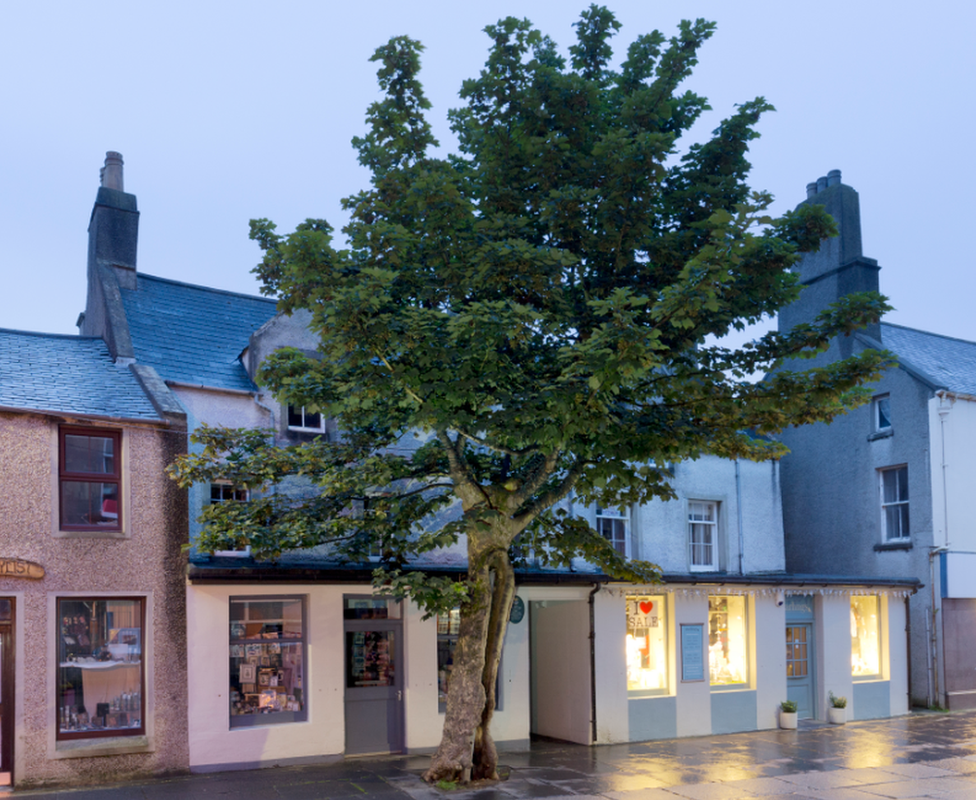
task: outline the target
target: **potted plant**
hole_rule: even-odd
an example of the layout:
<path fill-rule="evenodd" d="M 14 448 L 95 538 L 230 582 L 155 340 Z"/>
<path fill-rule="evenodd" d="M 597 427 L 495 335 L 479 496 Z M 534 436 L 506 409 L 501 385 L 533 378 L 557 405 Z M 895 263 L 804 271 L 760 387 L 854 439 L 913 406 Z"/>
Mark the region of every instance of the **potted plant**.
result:
<path fill-rule="evenodd" d="M 779 721 L 780 728 L 785 729 L 797 729 L 797 702 L 787 700 L 781 702 L 780 706 Z"/>
<path fill-rule="evenodd" d="M 833 724 L 843 724 L 846 722 L 847 714 L 846 710 L 847 698 L 842 696 L 835 696 L 832 691 L 828 691 L 828 698 L 829 702 L 828 715 L 829 722 Z"/>

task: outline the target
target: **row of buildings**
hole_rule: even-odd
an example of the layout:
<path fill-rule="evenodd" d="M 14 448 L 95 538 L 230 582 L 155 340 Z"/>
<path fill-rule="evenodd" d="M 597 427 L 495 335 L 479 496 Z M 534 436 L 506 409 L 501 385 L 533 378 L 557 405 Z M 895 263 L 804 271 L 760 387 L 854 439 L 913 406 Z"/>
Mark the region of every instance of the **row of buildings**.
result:
<path fill-rule="evenodd" d="M 265 427 L 282 443 L 338 434 L 330 420 L 300 408 L 282 406 L 252 380 L 264 356 L 283 345 L 317 349 L 301 315 L 279 316 L 272 301 L 139 274 L 136 265 L 139 214 L 135 196 L 124 191 L 121 156 L 108 153 L 89 226 L 88 295 L 78 337 L 0 330 L 0 443 L 9 488 L 0 499 L 0 783 L 25 785 L 111 778 L 189 769 L 203 771 L 319 761 L 349 754 L 432 750 L 439 740 L 457 623 L 456 615 L 425 620 L 414 606 L 370 593 L 369 565 L 337 564 L 318 552 L 289 553 L 274 565 L 254 561 L 246 550 L 209 555 L 180 549 L 200 531 L 196 520 L 206 504 L 240 500 L 238 489 L 218 482 L 182 492 L 163 474 L 199 424 Z M 792 452 L 780 462 L 734 462 L 708 457 L 674 467 L 675 500 L 615 511 L 576 507 L 627 556 L 656 561 L 666 572 L 662 586 L 616 585 L 583 564 L 562 572 L 522 569 L 502 660 L 493 733 L 501 748 L 524 748 L 533 733 L 591 745 L 776 727 L 780 700 L 796 700 L 801 716 L 823 719 L 828 691 L 848 697 L 852 720 L 905 714 L 913 704 L 975 707 L 976 537 L 963 510 L 967 476 L 976 474 L 976 344 L 880 323 L 834 344 L 823 364 L 865 347 L 888 347 L 900 360 L 875 386 L 874 402 L 832 423 L 791 430 L 783 435 Z M 789 328 L 850 291 L 878 288 L 878 264 L 861 253 L 858 195 L 835 173 L 808 188 L 807 202 L 825 203 L 841 232 L 800 265 L 803 296 L 779 318 Z M 463 554 L 446 553 L 437 568 L 462 572 Z"/>

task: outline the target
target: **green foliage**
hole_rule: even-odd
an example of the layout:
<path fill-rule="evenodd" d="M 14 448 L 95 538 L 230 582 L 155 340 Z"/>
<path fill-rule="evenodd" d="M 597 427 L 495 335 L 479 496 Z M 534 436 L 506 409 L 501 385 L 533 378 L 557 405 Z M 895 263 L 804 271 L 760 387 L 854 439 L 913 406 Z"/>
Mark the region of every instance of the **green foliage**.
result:
<path fill-rule="evenodd" d="M 659 466 L 707 455 L 768 460 L 784 453 L 772 436 L 790 425 L 829 420 L 868 397 L 860 387 L 886 366 L 888 354 L 869 352 L 828 366 L 794 367 L 887 310 L 883 297 L 851 294 L 812 323 L 732 349 L 715 339 L 769 316 L 798 297 L 792 265 L 836 229 L 821 207 L 807 206 L 773 219 L 770 194 L 749 189 L 746 155 L 760 117 L 773 108 L 762 97 L 744 102 L 704 142 L 681 148 L 681 138 L 710 106 L 691 90 L 679 90 L 716 26 L 703 20 L 684 21 L 670 40 L 657 31 L 634 40 L 619 71 L 612 68 L 611 40 L 620 26 L 608 9 L 593 5 L 582 14 L 569 60 L 526 20 L 507 18 L 485 28 L 492 43 L 484 71 L 461 85 L 462 106 L 449 114 L 460 152 L 437 159 L 419 74 L 421 44 L 399 36 L 375 52 L 383 98 L 368 107 L 366 134 L 353 143 L 372 176 L 370 186 L 343 201 L 350 214 L 341 250 L 327 221 L 308 220 L 284 236 L 267 220 L 252 221 L 251 235 L 265 253 L 256 271 L 283 311 L 307 308 L 321 337 L 321 358 L 283 349 L 265 361 L 259 377 L 283 402 L 313 408 L 337 419 L 345 439 L 280 451 L 255 433 L 201 431 L 204 453 L 186 458 L 173 472 L 185 484 L 217 475 L 262 492 L 240 509 L 209 509 L 202 548 L 246 540 L 260 556 L 328 542 L 344 557 L 363 559 L 370 542 L 381 542 L 384 562 L 376 580 L 413 595 L 431 612 L 464 598 L 464 586 L 441 578 L 425 582 L 405 569 L 411 559 L 467 536 L 469 553 L 511 548 L 512 557 L 557 567 L 583 556 L 617 578 L 652 582 L 660 575 L 653 565 L 622 560 L 597 533 L 558 505 L 572 492 L 578 503 L 610 507 L 672 496 L 668 471 Z M 422 448 L 402 447 L 413 430 L 431 434 Z M 284 491 L 298 479 L 313 491 Z M 761 384 L 750 378 L 758 370 L 771 373 Z"/>
<path fill-rule="evenodd" d="M 797 703 L 793 701 L 786 700 L 781 702 L 780 707 L 783 712 L 790 713 L 797 713 Z"/>
<path fill-rule="evenodd" d="M 828 699 L 832 708 L 846 708 L 847 702 L 847 697 L 834 695 L 832 691 L 828 691 Z"/>

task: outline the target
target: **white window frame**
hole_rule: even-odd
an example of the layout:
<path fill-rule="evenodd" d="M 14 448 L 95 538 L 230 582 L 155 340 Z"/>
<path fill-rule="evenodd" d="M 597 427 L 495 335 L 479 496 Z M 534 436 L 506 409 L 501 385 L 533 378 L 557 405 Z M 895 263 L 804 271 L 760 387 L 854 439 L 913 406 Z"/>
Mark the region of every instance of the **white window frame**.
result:
<path fill-rule="evenodd" d="M 899 465 L 878 470 L 880 507 L 881 515 L 882 543 L 894 543 L 910 541 L 911 536 L 910 509 L 910 496 L 908 488 L 908 465 Z M 906 521 L 907 531 L 898 531 L 901 535 L 889 536 L 888 517 L 888 510 L 894 507 L 903 507 L 907 508 Z M 905 474 L 905 496 L 890 500 L 885 500 L 885 479 L 887 475 L 895 476 L 896 492 L 898 483 L 897 474 L 903 470 Z"/>
<path fill-rule="evenodd" d="M 719 505 L 718 501 L 702 500 L 689 500 L 687 510 L 687 535 L 689 572 L 714 572 L 720 570 L 720 556 Z M 706 562 L 696 563 L 696 548 L 709 547 L 711 558 Z M 711 544 L 696 541 L 696 528 L 703 530 L 711 529 Z M 712 520 L 695 518 L 696 506 L 705 506 L 711 509 Z"/>
<path fill-rule="evenodd" d="M 892 427 L 890 400 L 890 394 L 885 394 L 874 397 L 872 403 L 872 413 L 875 432 L 880 433 L 891 431 Z"/>
<path fill-rule="evenodd" d="M 614 548 L 619 553 L 625 558 L 632 558 L 630 527 L 630 518 L 629 509 L 596 507 L 595 522 L 596 531 L 605 538 Z M 602 523 L 606 520 L 611 523 L 613 530 L 612 534 L 609 538 L 603 529 Z M 617 541 L 622 537 L 623 553 L 617 546 Z M 621 537 L 617 536 L 617 530 L 622 531 Z"/>
<path fill-rule="evenodd" d="M 249 498 L 249 489 L 234 489 L 232 483 L 228 481 L 215 480 L 210 483 L 210 497 L 208 504 L 213 505 L 226 502 L 237 501 L 246 502 Z M 251 547 L 248 545 L 243 548 L 214 551 L 213 555 L 220 557 L 229 557 L 242 558 L 251 556 Z M 213 496 L 213 486 L 220 486 L 223 495 L 223 487 L 229 487 L 233 493 L 243 492 L 243 497 L 222 497 L 216 500 Z"/>
<path fill-rule="evenodd" d="M 319 425 L 316 427 L 306 425 L 306 413 L 305 406 L 296 406 L 288 405 L 286 408 L 286 421 L 288 430 L 293 431 L 309 433 L 326 433 L 326 417 L 320 412 L 306 412 L 309 414 L 316 414 L 319 418 Z M 302 425 L 292 425 L 290 422 L 293 411 L 302 418 Z"/>

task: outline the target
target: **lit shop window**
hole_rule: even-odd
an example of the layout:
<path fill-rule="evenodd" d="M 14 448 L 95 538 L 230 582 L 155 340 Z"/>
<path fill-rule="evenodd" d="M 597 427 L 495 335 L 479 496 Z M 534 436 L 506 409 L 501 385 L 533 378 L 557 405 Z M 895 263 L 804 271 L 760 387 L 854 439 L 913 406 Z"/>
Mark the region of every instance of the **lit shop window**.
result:
<path fill-rule="evenodd" d="M 665 600 L 661 595 L 631 595 L 626 599 L 627 621 L 626 647 L 628 692 L 641 694 L 664 693 L 668 688 L 668 675 Z"/>
<path fill-rule="evenodd" d="M 57 739 L 71 739 L 105 736 L 138 735 L 144 733 L 144 677 L 142 654 L 144 623 L 144 600 L 140 598 L 70 599 L 62 598 L 57 601 L 60 632 L 57 694 L 59 714 Z"/>
<path fill-rule="evenodd" d="M 709 596 L 709 664 L 710 684 L 715 685 L 744 684 L 747 680 L 747 651 L 746 598 L 742 596 Z"/>
<path fill-rule="evenodd" d="M 230 727 L 301 721 L 306 718 L 304 682 L 305 664 L 304 615 L 303 599 L 299 597 L 275 598 L 230 598 Z"/>
<path fill-rule="evenodd" d="M 872 677 L 880 675 L 880 627 L 879 600 L 878 596 L 852 596 L 851 601 L 852 676 L 857 677 Z"/>

